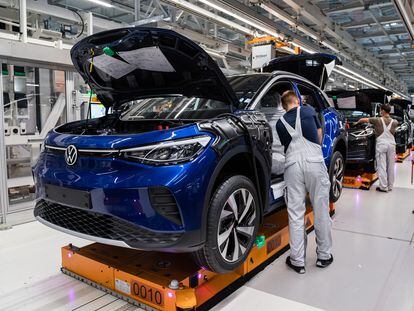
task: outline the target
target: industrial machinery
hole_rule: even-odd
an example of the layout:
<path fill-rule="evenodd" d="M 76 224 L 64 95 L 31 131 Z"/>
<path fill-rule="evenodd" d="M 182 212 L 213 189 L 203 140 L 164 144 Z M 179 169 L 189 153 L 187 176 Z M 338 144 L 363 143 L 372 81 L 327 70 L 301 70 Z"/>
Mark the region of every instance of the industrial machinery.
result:
<path fill-rule="evenodd" d="M 146 310 L 176 311 L 181 310 L 210 310 L 213 306 L 239 288 L 276 259 L 288 249 L 289 244 L 288 214 L 285 208 L 265 217 L 259 229 L 254 245 L 245 262 L 235 270 L 225 274 L 218 274 L 207 270 L 196 265 L 188 254 L 174 254 L 155 252 L 146 252 L 96 243 L 80 248 L 71 244 L 61 248 L 62 264 L 62 272 L 83 282 L 117 297 Z M 313 229 L 314 220 L 309 201 L 305 217 L 305 225 L 307 233 Z M 332 216 L 335 211 L 334 204 L 330 204 L 330 211 Z"/>

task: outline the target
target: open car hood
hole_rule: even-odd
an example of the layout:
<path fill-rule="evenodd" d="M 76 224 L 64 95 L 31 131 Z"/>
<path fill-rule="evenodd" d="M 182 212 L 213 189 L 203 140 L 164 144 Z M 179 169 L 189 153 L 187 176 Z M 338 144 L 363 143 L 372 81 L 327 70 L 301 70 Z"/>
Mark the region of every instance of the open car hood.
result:
<path fill-rule="evenodd" d="M 402 115 L 404 110 L 408 112 L 411 106 L 411 101 L 402 99 L 393 99 L 390 101 L 390 105 L 394 107 L 395 111 L 396 110 Z"/>
<path fill-rule="evenodd" d="M 268 72 L 279 70 L 290 72 L 302 76 L 321 88 L 324 89 L 335 65 L 341 65 L 342 61 L 337 57 L 333 55 L 320 53 L 310 54 L 294 55 L 272 59 L 263 67 L 263 71 Z"/>
<path fill-rule="evenodd" d="M 391 95 L 394 93 L 391 91 L 379 89 L 362 89 L 358 91 L 365 94 L 370 98 L 370 99 L 372 103 L 381 103 L 379 104 L 389 103 Z"/>
<path fill-rule="evenodd" d="M 90 86 L 105 107 L 114 107 L 125 102 L 141 98 L 171 95 L 183 95 L 189 97 L 198 97 L 216 100 L 226 103 L 232 106 L 237 106 L 237 98 L 217 64 L 202 48 L 187 38 L 171 30 L 165 29 L 141 27 L 126 28 L 111 30 L 95 34 L 80 41 L 71 49 L 71 58 L 76 69 Z"/>
<path fill-rule="evenodd" d="M 372 105 L 372 101 L 370 97 L 366 94 L 360 91 L 352 91 L 340 89 L 336 89 L 338 90 L 328 91 L 326 93 L 330 99 L 331 98 L 334 104 L 335 108 L 342 110 L 361 111 L 372 115 L 373 113 Z"/>

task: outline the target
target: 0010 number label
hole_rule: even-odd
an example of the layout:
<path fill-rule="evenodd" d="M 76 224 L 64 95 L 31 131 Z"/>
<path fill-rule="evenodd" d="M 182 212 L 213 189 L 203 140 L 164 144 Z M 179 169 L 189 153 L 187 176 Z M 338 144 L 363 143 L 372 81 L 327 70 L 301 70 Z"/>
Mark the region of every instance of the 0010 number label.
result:
<path fill-rule="evenodd" d="M 144 300 L 155 304 L 161 306 L 165 305 L 164 304 L 163 294 L 158 290 L 152 287 L 136 282 L 133 281 L 131 284 L 131 292 L 133 295 L 138 297 Z"/>

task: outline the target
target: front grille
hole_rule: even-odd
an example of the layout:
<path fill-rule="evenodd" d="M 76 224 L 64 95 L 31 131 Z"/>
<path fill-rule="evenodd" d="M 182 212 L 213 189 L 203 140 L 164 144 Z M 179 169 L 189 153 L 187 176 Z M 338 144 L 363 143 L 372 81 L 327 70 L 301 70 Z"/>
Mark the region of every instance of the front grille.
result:
<path fill-rule="evenodd" d="M 116 151 L 112 151 L 104 152 L 98 150 L 96 151 L 82 150 L 78 150 L 78 154 L 79 156 L 88 157 L 98 157 L 111 158 L 117 156 L 118 156 L 119 152 L 115 150 Z M 62 155 L 62 157 L 65 153 L 65 149 L 55 149 L 51 147 L 46 146 L 45 150 L 46 148 L 47 153 L 58 155 Z"/>
<path fill-rule="evenodd" d="M 156 210 L 158 214 L 162 215 L 162 216 L 178 225 L 182 226 L 182 220 L 179 209 L 177 205 L 174 197 L 168 188 L 164 187 L 150 187 L 149 190 L 150 199 L 152 207 Z"/>
<path fill-rule="evenodd" d="M 160 233 L 147 230 L 137 226 L 131 223 L 109 215 L 92 212 L 91 210 L 84 210 L 42 200 L 37 203 L 34 213 L 36 217 L 39 217 L 53 224 L 63 228 L 84 234 L 96 237 L 124 242 L 132 247 L 141 248 L 158 246 L 163 247 L 171 245 L 178 241 L 182 235 L 181 233 Z"/>

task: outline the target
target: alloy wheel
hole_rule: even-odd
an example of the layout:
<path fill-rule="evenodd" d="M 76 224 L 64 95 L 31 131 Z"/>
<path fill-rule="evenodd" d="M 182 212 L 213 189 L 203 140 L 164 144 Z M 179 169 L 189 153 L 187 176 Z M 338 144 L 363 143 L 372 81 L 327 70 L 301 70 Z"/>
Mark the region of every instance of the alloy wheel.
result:
<path fill-rule="evenodd" d="M 217 235 L 217 244 L 222 258 L 228 262 L 234 262 L 243 256 L 254 238 L 254 235 L 256 223 L 256 203 L 252 194 L 244 187 L 233 192 L 228 198 L 221 211 Z"/>
<path fill-rule="evenodd" d="M 337 158 L 335 161 L 333 173 L 332 178 L 332 188 L 334 197 L 339 197 L 341 193 L 343 185 L 344 169 L 344 163 L 342 159 L 343 158 Z"/>

